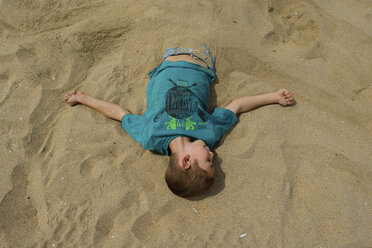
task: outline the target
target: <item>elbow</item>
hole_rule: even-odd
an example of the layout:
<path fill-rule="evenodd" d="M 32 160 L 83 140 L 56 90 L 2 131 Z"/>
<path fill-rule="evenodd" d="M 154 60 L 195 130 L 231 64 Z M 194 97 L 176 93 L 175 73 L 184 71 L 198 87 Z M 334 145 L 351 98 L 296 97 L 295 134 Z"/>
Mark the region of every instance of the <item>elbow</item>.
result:
<path fill-rule="evenodd" d="M 226 109 L 228 109 L 235 113 L 236 115 L 240 114 L 242 110 L 241 103 L 239 100 L 240 99 L 236 99 L 234 100 L 226 106 Z"/>

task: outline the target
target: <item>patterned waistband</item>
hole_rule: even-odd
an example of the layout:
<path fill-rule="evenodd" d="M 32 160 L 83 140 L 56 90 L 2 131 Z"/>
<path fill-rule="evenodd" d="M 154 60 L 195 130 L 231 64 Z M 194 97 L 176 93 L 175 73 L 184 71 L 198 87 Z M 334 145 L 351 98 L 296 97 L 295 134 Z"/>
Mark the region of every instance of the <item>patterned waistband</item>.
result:
<path fill-rule="evenodd" d="M 215 69 L 215 66 L 216 56 L 212 56 L 208 46 L 206 46 L 204 53 L 200 52 L 200 50 L 196 50 L 188 48 L 183 48 L 173 47 L 166 49 L 166 51 L 163 57 L 163 62 L 167 57 L 171 56 L 176 55 L 181 55 L 185 54 L 188 55 L 205 63 L 208 68 L 212 71 L 216 70 Z"/>

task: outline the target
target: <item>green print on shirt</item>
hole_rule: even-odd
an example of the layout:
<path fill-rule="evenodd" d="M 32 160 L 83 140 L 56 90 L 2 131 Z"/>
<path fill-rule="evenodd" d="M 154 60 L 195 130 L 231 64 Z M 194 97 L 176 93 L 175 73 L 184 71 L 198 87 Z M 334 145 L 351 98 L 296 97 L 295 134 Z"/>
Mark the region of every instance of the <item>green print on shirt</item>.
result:
<path fill-rule="evenodd" d="M 174 118 L 170 116 L 167 116 L 171 118 L 171 120 L 167 122 L 165 122 L 165 125 L 169 125 L 167 126 L 167 130 L 171 130 L 170 129 L 174 130 L 178 127 L 186 128 L 184 129 L 186 130 L 190 130 L 191 127 L 191 130 L 195 130 L 194 124 L 195 126 L 196 124 L 196 122 L 191 121 L 192 116 L 188 118 L 187 117 L 185 122 L 185 120 L 181 120 Z"/>
<path fill-rule="evenodd" d="M 185 128 L 185 130 L 195 130 L 196 122 L 191 121 L 192 116 L 197 110 L 200 103 L 199 98 L 189 89 L 196 85 L 195 83 L 188 87 L 188 82 L 182 80 L 178 80 L 174 83 L 170 78 L 169 81 L 175 86 L 167 91 L 165 105 L 165 110 L 168 114 L 171 120 L 165 123 L 167 130 L 175 130 L 178 128 Z"/>
<path fill-rule="evenodd" d="M 205 124 L 206 119 L 203 112 L 200 108 L 201 104 L 201 100 L 189 89 L 197 85 L 195 83 L 189 86 L 187 81 L 177 79 L 175 83 L 172 79 L 168 79 L 174 86 L 167 91 L 165 98 L 164 108 L 154 117 L 153 121 L 157 122 L 162 114 L 165 112 L 167 113 L 170 120 L 165 122 L 166 128 L 168 130 L 175 130 L 178 128 L 185 128 L 185 130 L 195 130 L 195 126 L 197 123 L 191 120 L 195 112 Z M 155 106 L 158 106 L 158 97 L 155 97 L 154 102 L 153 100 Z M 205 128 L 202 124 L 201 130 Z"/>

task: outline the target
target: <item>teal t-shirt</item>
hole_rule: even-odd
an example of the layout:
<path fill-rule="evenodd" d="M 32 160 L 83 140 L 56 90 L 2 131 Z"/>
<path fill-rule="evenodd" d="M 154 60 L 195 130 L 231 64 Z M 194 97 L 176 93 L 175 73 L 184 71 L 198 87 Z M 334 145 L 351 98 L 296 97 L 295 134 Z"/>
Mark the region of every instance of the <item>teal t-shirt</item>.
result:
<path fill-rule="evenodd" d="M 149 73 L 150 79 L 146 89 L 147 107 L 146 111 L 142 116 L 131 114 L 125 115 L 121 121 L 121 125 L 133 139 L 142 144 L 145 149 L 157 151 L 163 154 L 170 155 L 169 144 L 174 138 L 181 136 L 189 137 L 192 141 L 199 139 L 203 140 L 211 149 L 223 134 L 231 128 L 238 120 L 236 116 L 232 111 L 225 109 L 217 108 L 210 114 L 206 111 L 208 106 L 210 84 L 214 80 L 215 76 L 213 72 L 199 65 L 183 61 L 165 61 Z"/>

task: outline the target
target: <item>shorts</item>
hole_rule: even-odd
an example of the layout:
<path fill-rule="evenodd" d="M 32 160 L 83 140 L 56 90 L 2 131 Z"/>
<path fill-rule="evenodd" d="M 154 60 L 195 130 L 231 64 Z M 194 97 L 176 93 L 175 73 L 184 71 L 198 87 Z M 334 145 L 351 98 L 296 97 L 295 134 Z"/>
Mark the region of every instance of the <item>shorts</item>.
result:
<path fill-rule="evenodd" d="M 163 57 L 163 62 L 167 57 L 171 56 L 176 55 L 188 55 L 205 63 L 208 68 L 212 71 L 215 71 L 215 64 L 216 56 L 212 56 L 208 46 L 206 46 L 203 56 L 199 56 L 200 52 L 199 50 L 195 50 L 188 48 L 183 48 L 173 47 L 166 49 L 166 51 Z"/>

